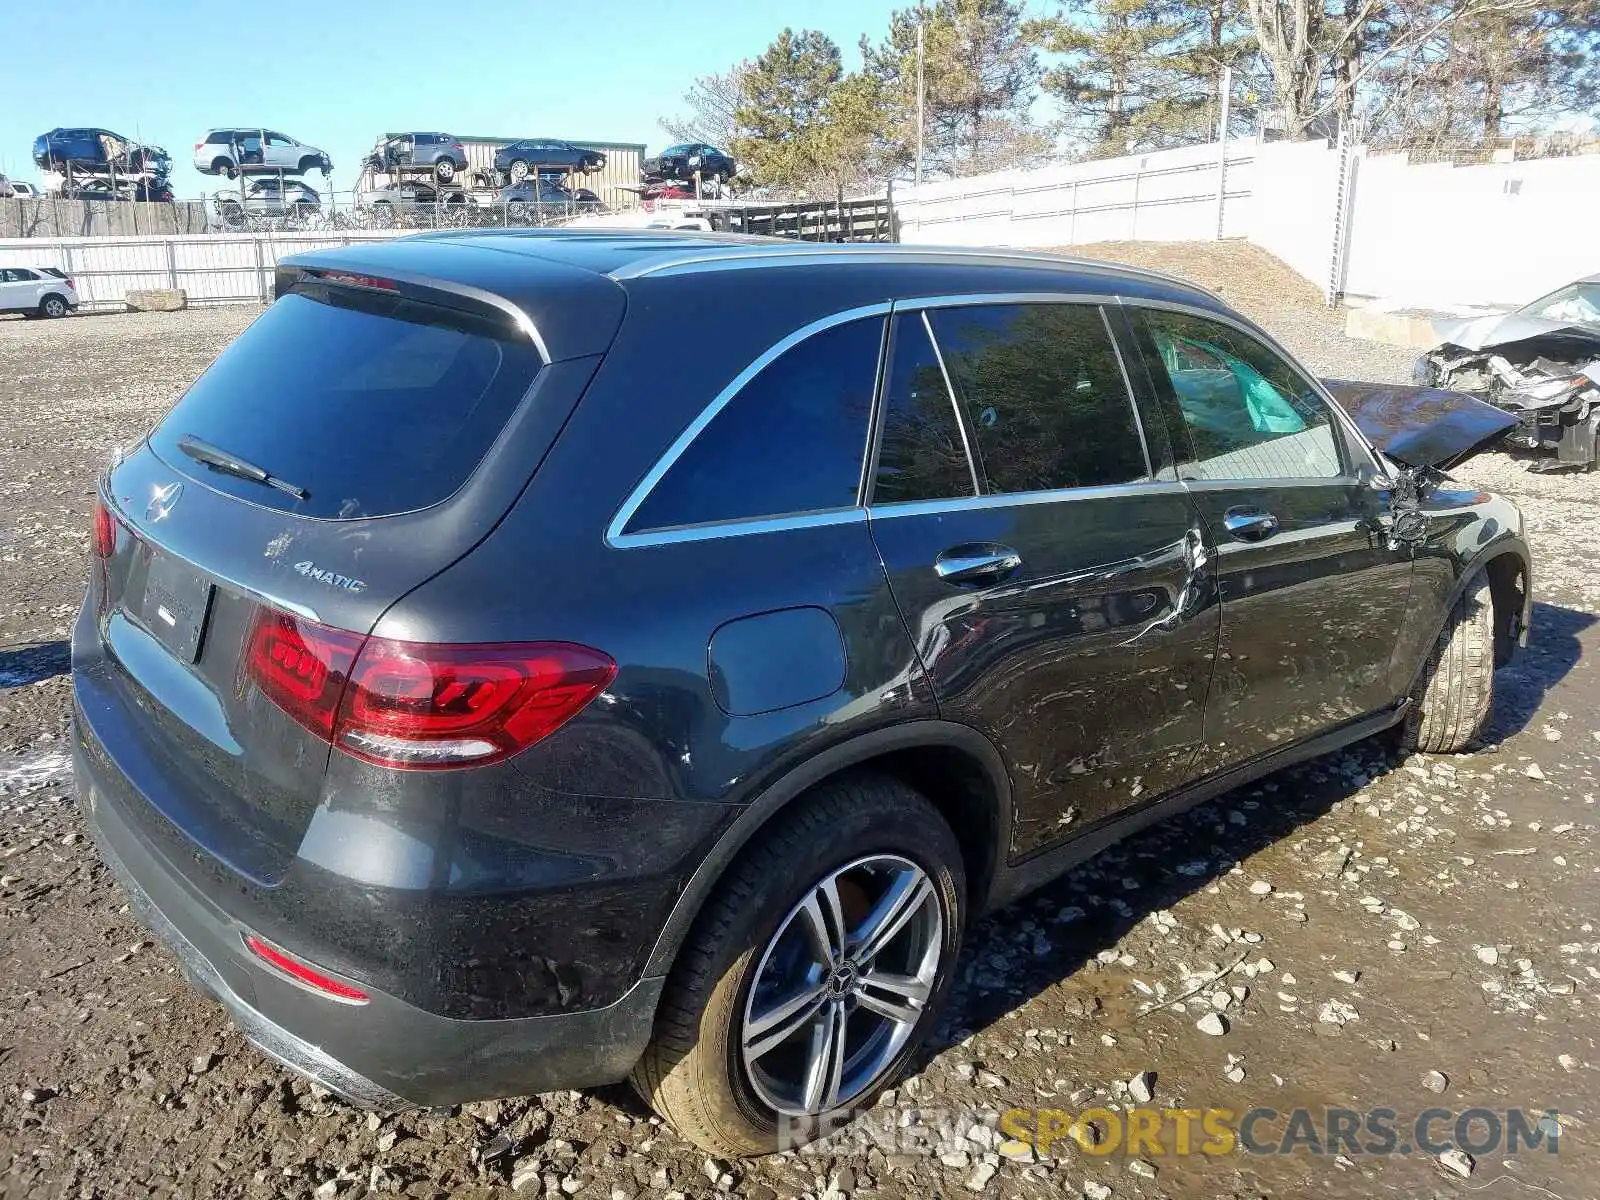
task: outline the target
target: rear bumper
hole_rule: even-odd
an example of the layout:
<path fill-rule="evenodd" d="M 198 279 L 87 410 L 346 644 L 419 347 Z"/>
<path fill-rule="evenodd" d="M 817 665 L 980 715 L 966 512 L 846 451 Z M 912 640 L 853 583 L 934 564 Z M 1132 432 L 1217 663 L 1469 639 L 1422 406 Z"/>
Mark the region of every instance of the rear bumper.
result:
<path fill-rule="evenodd" d="M 125 889 L 132 912 L 177 955 L 191 981 L 223 1003 L 247 1038 L 268 1056 L 359 1106 L 383 1110 L 435 1106 L 612 1082 L 625 1076 L 649 1040 L 662 979 L 646 977 L 608 1007 L 567 1014 L 499 1020 L 461 1020 L 430 1013 L 361 983 L 371 1000 L 360 1006 L 338 1003 L 304 988 L 256 961 L 243 946 L 246 927 L 192 887 L 162 854 L 141 836 L 117 797 L 118 780 L 98 777 L 75 727 L 73 753 L 79 799 L 101 856 Z"/>

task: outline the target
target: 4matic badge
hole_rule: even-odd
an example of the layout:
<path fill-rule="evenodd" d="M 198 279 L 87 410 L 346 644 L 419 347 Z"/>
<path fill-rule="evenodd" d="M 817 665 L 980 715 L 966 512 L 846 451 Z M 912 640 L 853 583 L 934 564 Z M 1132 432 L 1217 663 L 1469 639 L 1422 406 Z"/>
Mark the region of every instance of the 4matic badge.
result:
<path fill-rule="evenodd" d="M 293 568 L 297 573 L 320 583 L 352 592 L 363 592 L 367 585 L 365 581 L 348 577 L 320 567 L 310 560 L 305 560 L 294 564 Z"/>

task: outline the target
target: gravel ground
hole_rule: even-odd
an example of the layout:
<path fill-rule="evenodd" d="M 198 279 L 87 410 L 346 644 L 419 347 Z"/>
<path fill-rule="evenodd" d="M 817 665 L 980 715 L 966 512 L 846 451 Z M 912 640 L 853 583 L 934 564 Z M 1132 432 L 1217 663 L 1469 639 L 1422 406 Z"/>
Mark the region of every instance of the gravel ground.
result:
<path fill-rule="evenodd" d="M 1600 952 L 1593 911 L 1600 688 L 1592 663 L 1600 601 L 1600 497 L 1595 476 L 1533 476 L 1506 456 L 1484 455 L 1463 474 L 1518 499 L 1532 524 L 1538 606 L 1532 650 L 1498 676 L 1495 721 L 1486 747 L 1471 756 L 1399 762 L 1371 743 L 1268 779 L 1130 841 L 974 929 L 939 1042 L 871 1116 L 877 1141 L 848 1140 L 744 1165 L 717 1163 L 673 1137 L 621 1086 L 378 1119 L 349 1109 L 264 1060 L 129 917 L 121 894 L 86 844 L 66 776 L 66 630 L 81 593 L 92 478 L 112 446 L 137 435 L 255 312 L 241 308 L 0 325 L 0 785 L 0 1196 L 356 1197 L 372 1192 L 422 1196 L 742 1197 L 1111 1196 L 1455 1196 L 1474 1190 L 1571 1198 L 1595 1195 L 1596 997 Z M 1039 1163 L 1003 1156 L 994 1123 L 1005 1108 L 1119 1109 L 1148 1092 L 1155 1108 L 1394 1108 L 1402 1134 L 1425 1108 L 1560 1111 L 1560 1150 L 1483 1151 L 1464 1179 L 1430 1153 L 1211 1155 L 1092 1154 L 1062 1142 Z M 1403 380 L 1410 357 L 1343 339 L 1338 315 L 1273 261 L 1242 246 L 1137 246 L 1087 248 L 1158 265 L 1218 287 L 1322 372 Z M 1270 1142 L 1286 1132 L 1282 1120 L 1261 1126 Z"/>

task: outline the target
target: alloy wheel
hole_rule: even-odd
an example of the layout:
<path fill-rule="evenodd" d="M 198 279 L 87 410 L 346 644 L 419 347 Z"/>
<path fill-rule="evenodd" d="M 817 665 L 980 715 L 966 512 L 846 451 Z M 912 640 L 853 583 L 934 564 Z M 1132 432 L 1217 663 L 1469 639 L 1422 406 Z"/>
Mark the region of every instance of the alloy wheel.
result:
<path fill-rule="evenodd" d="M 941 964 L 944 918 L 935 886 L 923 868 L 898 855 L 876 855 L 851 862 L 817 882 L 783 920 L 765 948 L 751 984 L 738 1037 L 741 1059 L 748 1081 L 760 1099 L 780 1114 L 807 1118 L 837 1109 L 870 1092 L 891 1068 L 914 1031 L 933 992 Z"/>

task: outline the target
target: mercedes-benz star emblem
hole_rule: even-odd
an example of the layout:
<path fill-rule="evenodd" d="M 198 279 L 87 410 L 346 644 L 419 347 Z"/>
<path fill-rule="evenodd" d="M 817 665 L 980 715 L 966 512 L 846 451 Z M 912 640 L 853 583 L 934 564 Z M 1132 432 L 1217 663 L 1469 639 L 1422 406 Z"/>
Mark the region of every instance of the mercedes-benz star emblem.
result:
<path fill-rule="evenodd" d="M 145 510 L 145 516 L 152 523 L 157 523 L 165 519 L 171 512 L 182 495 L 184 485 L 180 482 L 173 482 L 163 487 L 153 488 L 152 497 Z"/>

